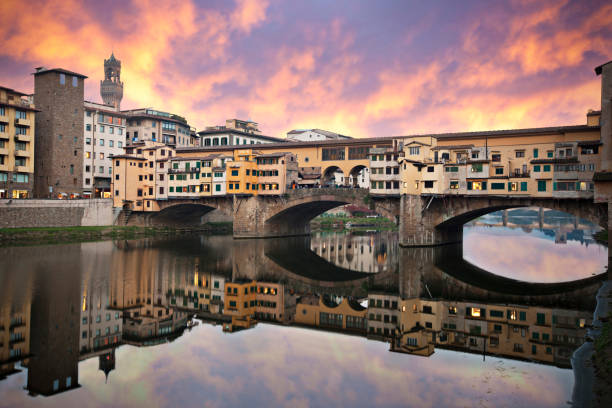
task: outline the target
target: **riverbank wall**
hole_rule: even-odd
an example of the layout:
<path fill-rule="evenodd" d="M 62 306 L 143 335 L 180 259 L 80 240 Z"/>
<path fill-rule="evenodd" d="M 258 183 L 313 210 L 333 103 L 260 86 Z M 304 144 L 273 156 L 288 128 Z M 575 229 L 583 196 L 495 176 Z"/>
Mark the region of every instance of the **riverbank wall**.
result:
<path fill-rule="evenodd" d="M 116 214 L 113 210 L 111 199 L 62 200 L 40 199 L 17 200 L 3 199 L 0 202 L 0 228 L 21 228 L 54 227 L 97 226 L 109 226 L 113 225 Z"/>

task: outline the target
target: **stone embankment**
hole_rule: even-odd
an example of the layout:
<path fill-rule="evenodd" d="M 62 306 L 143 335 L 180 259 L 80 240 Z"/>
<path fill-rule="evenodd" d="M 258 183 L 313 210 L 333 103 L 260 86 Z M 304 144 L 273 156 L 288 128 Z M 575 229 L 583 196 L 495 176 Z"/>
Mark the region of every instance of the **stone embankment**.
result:
<path fill-rule="evenodd" d="M 112 200 L 108 199 L 58 200 L 46 199 L 29 199 L 25 200 L 3 199 L 0 202 L 0 228 L 22 228 L 55 227 L 98 226 L 108 226 L 113 225 L 115 215 L 112 206 Z"/>

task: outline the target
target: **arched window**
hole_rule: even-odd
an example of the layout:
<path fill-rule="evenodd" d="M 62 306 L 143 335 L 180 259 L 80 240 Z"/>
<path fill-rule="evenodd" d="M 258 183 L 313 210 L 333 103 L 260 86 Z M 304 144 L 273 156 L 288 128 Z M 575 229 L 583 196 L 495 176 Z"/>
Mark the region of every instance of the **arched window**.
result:
<path fill-rule="evenodd" d="M 219 145 L 219 140 L 218 138 L 214 138 L 213 140 L 213 144 L 214 146 Z"/>
<path fill-rule="evenodd" d="M 228 144 L 227 139 L 227 137 L 222 137 L 221 140 L 221 145 L 226 145 Z"/>
<path fill-rule="evenodd" d="M 204 141 L 204 145 L 206 146 L 210 146 L 211 144 L 211 140 L 210 138 L 206 138 Z"/>

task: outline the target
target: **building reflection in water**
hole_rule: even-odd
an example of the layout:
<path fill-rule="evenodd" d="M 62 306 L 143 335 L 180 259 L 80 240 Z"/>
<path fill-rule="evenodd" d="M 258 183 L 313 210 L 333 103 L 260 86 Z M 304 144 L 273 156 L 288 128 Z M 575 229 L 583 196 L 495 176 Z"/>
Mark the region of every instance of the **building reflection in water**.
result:
<path fill-rule="evenodd" d="M 339 232 L 325 232 L 321 231 L 313 234 L 311 238 L 311 250 L 319 256 L 331 263 L 343 268 L 355 271 L 371 273 L 385 272 L 393 268 L 397 264 L 398 238 L 397 233 L 390 231 L 382 231 L 374 233 L 350 234 Z"/>
<path fill-rule="evenodd" d="M 98 357 L 99 369 L 110 382 L 115 365 L 115 350 L 123 344 L 147 346 L 170 342 L 185 333 L 196 317 L 204 324 L 220 325 L 228 333 L 255 328 L 258 322 L 297 326 L 362 336 L 374 341 L 388 342 L 390 351 L 430 356 L 439 348 L 525 360 L 570 368 L 570 355 L 584 340 L 585 330 L 591 323 L 594 294 L 600 281 L 586 281 L 565 293 L 552 293 L 545 296 L 506 294 L 463 282 L 455 275 L 446 273 L 443 264 L 460 265 L 452 257 L 461 256 L 461 249 L 436 248 L 398 249 L 392 235 L 379 234 L 372 236 L 319 236 L 290 247 L 316 251 L 334 248 L 335 256 L 326 260 L 342 268 L 334 268 L 334 281 L 320 280 L 320 273 L 306 265 L 301 270 L 284 268 L 272 259 L 279 249 L 286 250 L 287 240 L 232 241 L 231 237 L 197 237 L 175 241 L 147 239 L 130 241 L 90 243 L 31 248 L 2 248 L 0 284 L 0 363 L 2 379 L 18 371 L 20 364 L 28 369 L 26 388 L 31 395 L 51 395 L 78 387 L 78 361 Z M 367 273 L 352 276 L 345 269 L 354 268 Z M 312 255 L 295 253 L 293 259 Z"/>

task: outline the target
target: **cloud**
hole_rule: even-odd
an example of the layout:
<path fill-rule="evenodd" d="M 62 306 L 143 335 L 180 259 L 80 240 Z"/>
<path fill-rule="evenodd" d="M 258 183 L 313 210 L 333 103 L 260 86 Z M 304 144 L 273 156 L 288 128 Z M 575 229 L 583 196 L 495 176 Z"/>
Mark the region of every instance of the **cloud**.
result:
<path fill-rule="evenodd" d="M 246 0 L 203 4 L 193 1 L 113 1 L 103 4 L 53 0 L 34 0 L 30 6 L 37 13 L 24 13 L 18 0 L 6 0 L 0 4 L 0 36 L 4 45 L 0 53 L 0 83 L 28 92 L 33 89 L 30 73 L 35 65 L 62 67 L 87 74 L 86 99 L 99 100 L 99 80 L 102 76 L 102 63 L 112 49 L 122 61 L 122 79 L 125 84 L 123 108 L 152 107 L 184 115 L 196 128 L 223 123 L 229 117 L 245 117 L 259 122 L 264 133 L 280 137 L 293 128 L 319 127 L 359 137 L 559 125 L 584 123 L 587 109 L 599 107 L 599 79 L 593 75 L 593 67 L 609 59 L 612 46 L 612 6 L 604 1 L 593 1 L 587 6 L 578 1 L 512 1 L 483 8 L 442 5 L 405 7 L 397 4 L 357 5 L 353 3 L 279 2 Z"/>

